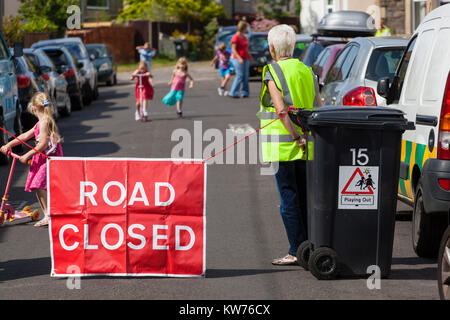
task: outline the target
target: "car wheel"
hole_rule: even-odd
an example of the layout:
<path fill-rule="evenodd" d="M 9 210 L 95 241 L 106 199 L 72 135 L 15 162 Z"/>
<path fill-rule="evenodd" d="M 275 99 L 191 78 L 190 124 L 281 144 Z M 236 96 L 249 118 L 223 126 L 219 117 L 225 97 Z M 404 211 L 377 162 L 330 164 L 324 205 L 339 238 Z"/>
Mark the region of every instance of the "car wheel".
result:
<path fill-rule="evenodd" d="M 61 111 L 61 115 L 66 116 L 64 117 L 69 117 L 71 114 L 72 109 L 72 105 L 71 100 L 68 95 L 66 95 L 65 102 L 65 106 Z"/>
<path fill-rule="evenodd" d="M 83 104 L 86 105 L 90 105 L 92 101 L 93 97 L 93 91 L 88 83 L 84 86 L 83 95 Z"/>
<path fill-rule="evenodd" d="M 426 212 L 423 201 L 423 189 L 420 179 L 417 187 L 413 210 L 412 225 L 412 241 L 414 250 L 419 257 L 430 258 L 437 258 L 439 247 L 441 237 L 446 226 L 447 217 L 444 215 L 434 215 Z"/>
<path fill-rule="evenodd" d="M 450 300 L 450 225 L 444 233 L 441 243 L 439 252 L 438 265 L 438 283 L 439 293 L 441 300 Z"/>
<path fill-rule="evenodd" d="M 5 131 L 1 130 L 0 131 L 0 146 L 2 146 L 8 143 L 8 135 Z M 0 153 L 0 165 L 5 165 L 9 164 L 9 156 L 7 156 L 2 153 Z M 4 129 L 6 129 L 6 126 L 3 117 L 4 116 L 0 114 L 0 127 Z"/>
<path fill-rule="evenodd" d="M 113 85 L 117 85 L 117 74 L 114 75 Z"/>

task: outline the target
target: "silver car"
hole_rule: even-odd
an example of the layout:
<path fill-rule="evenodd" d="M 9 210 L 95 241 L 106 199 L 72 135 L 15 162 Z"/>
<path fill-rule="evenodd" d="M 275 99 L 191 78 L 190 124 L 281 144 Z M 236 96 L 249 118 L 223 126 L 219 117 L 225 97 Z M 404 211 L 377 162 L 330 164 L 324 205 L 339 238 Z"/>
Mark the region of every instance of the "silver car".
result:
<path fill-rule="evenodd" d="M 379 38 L 371 37 L 369 38 L 356 38 L 348 43 L 336 58 L 325 78 L 324 84 L 321 94 L 324 105 L 342 105 L 365 106 L 385 106 L 387 101 L 376 93 L 377 83 L 378 79 L 388 77 L 392 80 L 404 50 L 409 40 L 389 37 L 383 38 Z"/>
<path fill-rule="evenodd" d="M 71 102 L 68 90 L 68 85 L 66 80 L 62 74 L 58 74 L 55 66 L 42 49 L 25 49 L 24 52 L 25 56 L 29 59 L 36 69 L 39 74 L 46 78 L 50 88 L 49 88 L 48 92 L 52 100 L 54 106 L 56 107 L 60 114 L 68 116 L 71 114 Z"/>

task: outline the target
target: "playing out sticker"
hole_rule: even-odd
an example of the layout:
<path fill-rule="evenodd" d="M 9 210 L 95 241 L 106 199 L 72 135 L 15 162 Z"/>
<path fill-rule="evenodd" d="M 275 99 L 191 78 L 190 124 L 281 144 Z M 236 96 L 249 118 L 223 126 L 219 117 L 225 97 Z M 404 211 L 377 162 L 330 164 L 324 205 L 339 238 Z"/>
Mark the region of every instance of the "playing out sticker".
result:
<path fill-rule="evenodd" d="M 378 175 L 379 167 L 349 166 L 340 166 L 339 171 L 339 188 L 338 209 L 353 209 L 357 210 L 364 209 L 374 210 L 378 209 Z"/>

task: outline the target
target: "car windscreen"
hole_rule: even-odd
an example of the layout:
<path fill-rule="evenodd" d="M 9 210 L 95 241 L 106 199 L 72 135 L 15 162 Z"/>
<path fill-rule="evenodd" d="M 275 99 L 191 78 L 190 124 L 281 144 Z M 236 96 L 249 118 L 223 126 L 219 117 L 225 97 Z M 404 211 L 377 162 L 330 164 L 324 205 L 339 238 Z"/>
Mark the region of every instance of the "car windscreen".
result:
<path fill-rule="evenodd" d="M 69 63 L 63 52 L 59 50 L 45 50 L 45 52 L 51 60 L 52 60 L 56 67 L 60 67 L 64 65 L 69 67 Z"/>
<path fill-rule="evenodd" d="M 228 36 L 233 35 L 237 32 L 235 31 L 224 31 L 218 36 L 217 43 L 226 43 Z"/>
<path fill-rule="evenodd" d="M 52 70 L 56 68 L 55 67 L 53 63 L 48 57 L 45 53 L 41 52 L 42 53 L 38 54 L 39 62 L 40 66 L 45 66 L 51 68 Z"/>
<path fill-rule="evenodd" d="M 317 58 L 324 48 L 321 43 L 317 42 L 312 42 L 307 48 L 302 55 L 301 59 L 304 64 L 308 66 L 311 66 L 312 64 Z"/>
<path fill-rule="evenodd" d="M 13 59 L 16 72 L 16 74 L 22 75 L 27 73 L 28 69 L 27 62 L 26 62 L 24 57 Z"/>
<path fill-rule="evenodd" d="M 94 55 L 96 59 L 103 58 L 108 58 L 108 52 L 106 48 L 106 47 L 99 46 L 96 46 L 92 47 L 87 47 L 87 48 L 89 55 Z"/>
<path fill-rule="evenodd" d="M 252 36 L 250 37 L 249 46 L 249 50 L 254 51 L 260 51 L 258 52 L 264 51 L 268 49 L 268 40 L 267 35 L 260 35 L 256 36 Z"/>
<path fill-rule="evenodd" d="M 404 48 L 382 48 L 373 50 L 367 69 L 365 78 L 369 80 L 377 81 L 382 78 L 389 77 L 391 82 L 393 78 L 398 64 L 403 54 Z"/>
<path fill-rule="evenodd" d="M 87 57 L 87 53 L 85 49 L 84 49 L 82 45 L 75 43 L 67 43 L 63 45 L 79 60 L 80 59 L 86 59 Z"/>

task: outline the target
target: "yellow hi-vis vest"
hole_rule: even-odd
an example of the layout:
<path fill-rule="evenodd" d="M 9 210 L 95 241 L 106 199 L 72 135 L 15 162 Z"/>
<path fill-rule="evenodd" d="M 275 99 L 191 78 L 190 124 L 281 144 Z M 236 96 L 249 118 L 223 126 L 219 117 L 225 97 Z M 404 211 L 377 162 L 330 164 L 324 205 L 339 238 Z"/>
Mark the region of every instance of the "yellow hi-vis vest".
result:
<path fill-rule="evenodd" d="M 312 110 L 315 97 L 315 91 L 314 80 L 312 70 L 297 59 L 286 59 L 266 65 L 263 70 L 262 75 L 263 83 L 260 98 L 261 102 L 259 115 L 261 127 L 263 127 L 279 117 L 278 116 L 272 102 L 268 88 L 264 80 L 266 72 L 270 73 L 277 87 L 281 93 L 285 104 L 286 110 L 291 106 L 301 109 L 305 109 Z M 293 161 L 301 159 L 306 160 L 306 156 L 297 144 L 292 138 L 280 119 L 261 130 L 261 141 L 263 162 Z M 294 126 L 301 135 L 303 134 L 302 129 L 294 124 Z"/>

